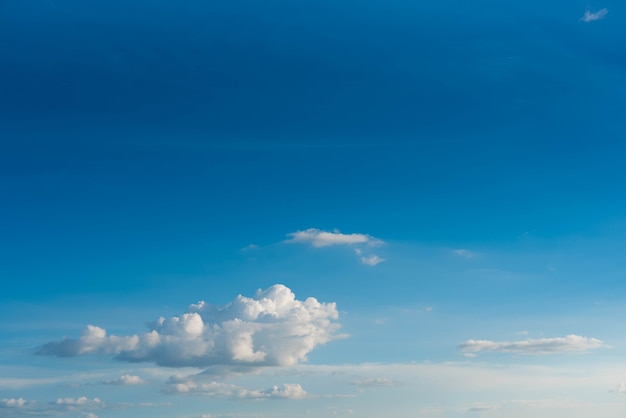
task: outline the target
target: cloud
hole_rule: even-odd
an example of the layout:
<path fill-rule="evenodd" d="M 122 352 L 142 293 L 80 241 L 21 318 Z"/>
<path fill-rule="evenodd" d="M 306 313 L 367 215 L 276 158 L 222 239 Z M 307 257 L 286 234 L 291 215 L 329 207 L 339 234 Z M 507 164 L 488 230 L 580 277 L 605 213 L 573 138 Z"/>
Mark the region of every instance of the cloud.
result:
<path fill-rule="evenodd" d="M 217 398 L 242 399 L 304 399 L 308 397 L 307 393 L 300 384 L 284 384 L 280 386 L 275 385 L 269 389 L 261 390 L 250 389 L 240 386 L 214 381 L 206 383 L 198 382 L 190 378 L 178 376 L 172 376 L 163 390 L 167 394 L 197 394 Z"/>
<path fill-rule="evenodd" d="M 393 386 L 394 382 L 390 379 L 386 378 L 365 378 L 363 379 L 358 379 L 352 382 L 353 385 L 361 387 L 366 387 L 387 386 Z"/>
<path fill-rule="evenodd" d="M 329 246 L 342 245 L 369 244 L 367 245 L 379 245 L 384 242 L 369 235 L 357 233 L 348 234 L 344 234 L 336 230 L 332 232 L 323 231 L 315 228 L 309 228 L 309 229 L 288 234 L 291 238 L 285 242 L 292 243 L 300 243 L 309 244 L 316 248 Z"/>
<path fill-rule="evenodd" d="M 18 408 L 23 407 L 27 403 L 24 399 L 20 397 L 21 398 L 5 398 L 0 400 L 0 408 Z"/>
<path fill-rule="evenodd" d="M 95 414 L 91 412 L 90 412 L 86 414 L 85 413 L 85 418 L 97 418 L 99 417 Z"/>
<path fill-rule="evenodd" d="M 475 253 L 469 250 L 465 249 L 456 249 L 451 252 L 455 255 L 469 259 L 475 257 Z"/>
<path fill-rule="evenodd" d="M 626 393 L 626 384 L 623 382 L 611 389 L 608 391 L 615 393 Z"/>
<path fill-rule="evenodd" d="M 383 245 L 384 241 L 365 234 L 356 233 L 348 234 L 344 234 L 336 230 L 332 232 L 324 231 L 314 228 L 309 229 L 288 234 L 291 238 L 285 241 L 288 243 L 299 243 L 308 244 L 315 248 L 344 245 L 358 247 L 354 249 L 356 255 L 360 258 L 361 263 L 370 266 L 374 266 L 386 260 L 374 254 L 368 255 L 365 252 L 368 248 Z"/>
<path fill-rule="evenodd" d="M 372 256 L 365 257 L 361 257 L 361 262 L 366 265 L 373 266 L 375 266 L 380 263 L 386 260 L 376 255 L 370 255 Z"/>
<path fill-rule="evenodd" d="M 606 346 L 602 341 L 594 338 L 588 338 L 572 334 L 565 337 L 553 338 L 529 339 L 511 342 L 497 342 L 486 340 L 469 340 L 459 344 L 459 347 L 467 357 L 474 357 L 477 353 L 485 351 L 517 354 L 526 355 L 541 355 L 567 353 L 583 353 L 589 350 Z"/>
<path fill-rule="evenodd" d="M 138 376 L 130 375 L 123 375 L 118 378 L 111 380 L 103 380 L 102 383 L 106 385 L 133 385 L 142 384 L 146 382 Z"/>
<path fill-rule="evenodd" d="M 589 10 L 585 11 L 585 13 L 581 19 L 581 21 L 586 22 L 586 23 L 603 19 L 607 14 L 608 13 L 608 9 L 604 8 L 594 13 Z"/>
<path fill-rule="evenodd" d="M 86 406 L 100 406 L 104 403 L 98 398 L 88 399 L 90 398 L 84 397 L 74 398 L 70 397 L 64 398 L 59 398 L 53 403 L 57 405 L 61 405 L 69 407 Z"/>
<path fill-rule="evenodd" d="M 186 313 L 166 319 L 162 317 L 149 325 L 150 330 L 140 335 L 123 336 L 107 335 L 106 330 L 89 324 L 78 339 L 67 338 L 49 343 L 40 348 L 38 354 L 68 357 L 89 354 L 114 355 L 117 360 L 133 362 L 154 362 L 160 366 L 177 367 L 206 367 L 220 365 L 269 366 L 290 366 L 306 360 L 306 355 L 316 347 L 339 337 L 336 333 L 340 325 L 334 321 L 339 318 L 335 303 L 321 303 L 311 296 L 303 301 L 297 300 L 291 290 L 285 286 L 278 284 L 263 291 L 259 290 L 252 299 L 239 295 L 230 304 L 223 306 L 214 306 L 202 301 L 189 307 Z"/>

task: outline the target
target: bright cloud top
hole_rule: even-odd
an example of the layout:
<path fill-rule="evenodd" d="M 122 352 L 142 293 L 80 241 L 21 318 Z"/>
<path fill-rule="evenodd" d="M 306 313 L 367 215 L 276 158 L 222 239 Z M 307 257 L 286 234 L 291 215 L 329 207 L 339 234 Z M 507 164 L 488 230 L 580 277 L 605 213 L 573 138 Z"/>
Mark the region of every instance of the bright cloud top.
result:
<path fill-rule="evenodd" d="M 289 366 L 306 360 L 306 355 L 318 345 L 326 343 L 337 337 L 335 333 L 340 326 L 334 320 L 339 319 L 335 303 L 320 303 L 317 299 L 310 297 L 303 301 L 297 300 L 293 292 L 284 285 L 277 284 L 265 290 L 259 290 L 252 299 L 239 295 L 230 304 L 223 306 L 214 306 L 204 302 L 191 305 L 183 315 L 166 318 L 162 317 L 149 325 L 150 331 L 140 335 L 124 336 L 107 335 L 106 330 L 89 324 L 78 339 L 67 338 L 46 344 L 39 350 L 39 354 L 67 357 L 89 354 L 103 354 L 114 355 L 119 360 L 134 362 L 154 362 L 158 365 L 172 367 L 205 367 L 218 365 L 273 366 Z"/>
<path fill-rule="evenodd" d="M 491 352 L 510 353 L 524 355 L 543 355 L 565 353 L 583 353 L 596 348 L 607 347 L 602 341 L 597 339 L 584 337 L 572 334 L 565 337 L 533 339 L 528 339 L 520 341 L 508 342 L 497 342 L 486 340 L 468 340 L 458 345 L 466 357 L 472 357 L 481 352 Z"/>
<path fill-rule="evenodd" d="M 370 266 L 374 266 L 386 260 L 375 254 L 364 255 L 364 248 L 384 245 L 384 241 L 378 239 L 366 234 L 355 233 L 349 234 L 344 234 L 337 230 L 332 232 L 324 231 L 314 228 L 310 228 L 303 231 L 298 231 L 287 235 L 292 238 L 284 241 L 288 243 L 299 243 L 308 244 L 315 248 L 344 245 L 352 246 L 356 246 L 355 252 L 360 258 L 361 263 Z"/>
<path fill-rule="evenodd" d="M 608 9 L 604 8 L 596 12 L 592 12 L 588 10 L 587 10 L 584 15 L 581 19 L 584 22 L 589 22 L 596 21 L 602 19 L 607 15 L 608 11 Z"/>

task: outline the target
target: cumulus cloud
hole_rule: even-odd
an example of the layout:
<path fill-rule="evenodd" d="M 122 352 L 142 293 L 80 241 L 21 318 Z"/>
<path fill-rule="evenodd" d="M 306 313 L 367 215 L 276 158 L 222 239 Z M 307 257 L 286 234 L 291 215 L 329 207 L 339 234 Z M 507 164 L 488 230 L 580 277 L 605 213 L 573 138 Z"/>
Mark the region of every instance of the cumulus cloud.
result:
<path fill-rule="evenodd" d="M 338 313 L 335 303 L 320 303 L 317 299 L 310 297 L 303 301 L 296 299 L 294 293 L 286 286 L 278 284 L 264 290 L 260 290 L 251 298 L 238 295 L 234 301 L 224 306 L 214 306 L 202 301 L 189 307 L 186 313 L 166 319 L 162 317 L 150 324 L 149 331 L 139 335 L 123 336 L 107 335 L 106 330 L 89 324 L 78 339 L 67 338 L 49 343 L 40 348 L 38 354 L 68 357 L 89 354 L 103 354 L 114 355 L 117 360 L 133 362 L 154 362 L 158 365 L 172 367 L 206 367 L 220 365 L 267 366 L 290 366 L 306 360 L 306 355 L 317 346 L 338 338 L 336 332 L 339 328 Z"/>
<path fill-rule="evenodd" d="M 607 347 L 602 341 L 597 339 L 584 337 L 572 334 L 565 337 L 533 339 L 528 339 L 520 341 L 508 342 L 497 342 L 486 340 L 468 340 L 458 345 L 466 357 L 473 357 L 480 352 L 494 352 L 509 353 L 525 355 L 541 355 L 567 353 L 583 353 L 596 348 Z"/>
<path fill-rule="evenodd" d="M 123 375 L 118 378 L 111 380 L 103 380 L 102 383 L 108 385 L 133 385 L 142 384 L 146 382 L 138 376 L 130 375 Z"/>
<path fill-rule="evenodd" d="M 303 399 L 308 397 L 307 392 L 298 384 L 284 384 L 280 386 L 275 385 L 269 389 L 263 390 L 250 389 L 240 386 L 214 381 L 205 383 L 196 381 L 187 377 L 177 376 L 172 376 L 163 390 L 167 394 L 196 394 L 218 398 L 241 399 Z"/>
<path fill-rule="evenodd" d="M 585 11 L 585 13 L 581 19 L 581 21 L 586 22 L 586 23 L 603 19 L 607 14 L 608 13 L 608 9 L 604 8 L 596 12 L 592 12 L 589 10 Z"/>

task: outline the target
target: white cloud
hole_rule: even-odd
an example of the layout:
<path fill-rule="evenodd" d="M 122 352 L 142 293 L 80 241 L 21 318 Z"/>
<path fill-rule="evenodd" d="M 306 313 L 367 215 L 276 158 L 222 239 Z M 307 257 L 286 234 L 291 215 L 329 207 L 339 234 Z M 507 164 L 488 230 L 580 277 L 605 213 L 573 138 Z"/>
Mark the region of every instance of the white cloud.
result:
<path fill-rule="evenodd" d="M 386 260 L 376 255 L 370 255 L 372 256 L 365 257 L 361 257 L 361 262 L 366 265 L 373 266 L 375 266 L 380 263 Z"/>
<path fill-rule="evenodd" d="M 205 367 L 218 365 L 271 366 L 290 366 L 306 360 L 306 355 L 317 346 L 336 339 L 338 313 L 335 303 L 321 303 L 311 297 L 303 301 L 297 300 L 289 288 L 283 285 L 275 285 L 263 291 L 259 290 L 252 299 L 239 295 L 233 302 L 224 306 L 214 306 L 204 302 L 191 305 L 183 315 L 166 319 L 162 317 L 150 325 L 150 331 L 140 335 L 123 336 L 107 335 L 105 329 L 89 325 L 78 340 L 66 338 L 46 344 L 39 350 L 39 354 L 68 357 L 86 354 L 112 354 L 119 360 L 134 362 L 154 362 L 161 366 L 178 367 Z"/>
<path fill-rule="evenodd" d="M 85 418 L 97 418 L 99 417 L 95 414 L 91 412 L 90 412 L 86 414 L 85 413 Z"/>
<path fill-rule="evenodd" d="M 146 382 L 138 376 L 131 375 L 127 375 L 123 375 L 116 379 L 110 380 L 103 380 L 102 383 L 108 385 L 133 385 L 142 384 Z"/>
<path fill-rule="evenodd" d="M 284 384 L 280 386 L 275 385 L 269 389 L 263 390 L 249 389 L 244 387 L 226 383 L 213 381 L 208 383 L 198 382 L 191 378 L 179 376 L 172 376 L 169 380 L 163 391 L 169 394 L 198 394 L 206 396 L 218 398 L 241 399 L 303 399 L 308 397 L 306 391 L 302 388 L 300 384 Z"/>
<path fill-rule="evenodd" d="M 621 383 L 610 390 L 610 392 L 617 393 L 626 393 L 626 384 L 622 382 L 623 383 Z"/>
<path fill-rule="evenodd" d="M 592 12 L 589 10 L 585 11 L 585 12 L 584 16 L 580 20 L 584 22 L 589 22 L 596 21 L 602 19 L 607 15 L 608 11 L 608 9 L 604 8 L 596 12 Z"/>
<path fill-rule="evenodd" d="M 384 242 L 369 235 L 357 233 L 348 234 L 344 234 L 336 230 L 332 232 L 324 231 L 314 228 L 310 228 L 303 231 L 298 231 L 287 235 L 292 238 L 285 242 L 292 243 L 302 243 L 309 244 L 316 248 L 337 245 L 353 245 L 358 244 L 379 245 Z"/>
<path fill-rule="evenodd" d="M 103 404 L 99 398 L 88 399 L 90 398 L 84 397 L 75 398 L 69 397 L 63 398 L 59 398 L 53 403 L 57 405 L 62 405 L 71 407 L 78 406 L 99 406 Z"/>
<path fill-rule="evenodd" d="M 7 398 L 0 400 L 0 407 L 7 408 L 17 408 L 22 407 L 27 403 L 24 399 L 20 397 L 21 398 Z"/>
<path fill-rule="evenodd" d="M 602 341 L 597 339 L 584 337 L 572 334 L 565 337 L 533 339 L 528 339 L 520 341 L 508 342 L 497 342 L 486 340 L 469 340 L 459 344 L 459 347 L 466 356 L 473 357 L 477 353 L 486 351 L 491 352 L 511 353 L 525 355 L 541 355 L 565 353 L 583 353 L 589 350 L 606 346 Z"/>

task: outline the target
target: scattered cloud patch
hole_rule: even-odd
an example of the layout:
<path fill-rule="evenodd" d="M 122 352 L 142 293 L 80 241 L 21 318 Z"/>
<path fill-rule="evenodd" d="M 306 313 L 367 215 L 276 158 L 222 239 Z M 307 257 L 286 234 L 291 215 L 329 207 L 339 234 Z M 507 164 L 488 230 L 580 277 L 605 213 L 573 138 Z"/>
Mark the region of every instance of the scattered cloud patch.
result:
<path fill-rule="evenodd" d="M 91 412 L 88 413 L 83 416 L 86 418 L 97 418 L 99 417 L 95 414 Z"/>
<path fill-rule="evenodd" d="M 617 384 L 614 388 L 610 389 L 610 392 L 615 393 L 626 393 L 626 384 L 622 382 L 618 386 Z"/>
<path fill-rule="evenodd" d="M 240 399 L 304 399 L 308 397 L 307 392 L 298 384 L 284 384 L 280 386 L 275 385 L 269 389 L 263 390 L 250 389 L 240 386 L 215 381 L 206 383 L 199 382 L 185 377 L 177 376 L 171 376 L 163 391 L 168 394 L 197 394 L 217 398 Z"/>
<path fill-rule="evenodd" d="M 20 397 L 21 398 L 5 398 L 0 400 L 0 408 L 19 408 L 25 406 L 27 402 L 24 399 Z"/>
<path fill-rule="evenodd" d="M 363 264 L 371 266 L 375 266 L 380 263 L 386 260 L 376 255 L 370 255 L 372 256 L 362 257 L 361 258 L 362 265 Z"/>
<path fill-rule="evenodd" d="M 354 250 L 356 255 L 360 258 L 361 263 L 370 266 L 375 266 L 385 260 L 377 255 L 369 253 L 369 248 L 383 245 L 384 241 L 378 239 L 366 234 L 357 233 L 345 234 L 335 229 L 333 232 L 325 231 L 315 228 L 308 229 L 288 234 L 289 238 L 284 242 L 291 243 L 298 243 L 307 244 L 315 248 L 334 246 L 357 246 Z"/>
<path fill-rule="evenodd" d="M 98 398 L 88 399 L 90 398 L 84 397 L 74 398 L 70 397 L 64 398 L 59 398 L 53 403 L 57 405 L 62 405 L 71 407 L 78 406 L 100 406 L 104 403 Z"/>
<path fill-rule="evenodd" d="M 465 356 L 472 357 L 481 352 L 493 352 L 508 353 L 524 355 L 541 355 L 571 353 L 584 353 L 592 349 L 598 348 L 607 346 L 602 341 L 597 339 L 584 337 L 572 334 L 565 337 L 533 339 L 528 339 L 520 341 L 508 342 L 496 342 L 488 340 L 468 340 L 458 345 Z"/>
<path fill-rule="evenodd" d="M 591 22 L 603 19 L 608 13 L 608 8 L 604 8 L 596 12 L 593 12 L 589 10 L 585 11 L 585 13 L 581 19 L 581 21 L 588 23 Z"/>
<path fill-rule="evenodd" d="M 303 301 L 296 299 L 294 293 L 286 286 L 278 284 L 264 290 L 260 290 L 251 298 L 239 295 L 230 304 L 223 306 L 214 306 L 202 301 L 189 307 L 185 314 L 165 319 L 163 316 L 149 325 L 150 330 L 140 335 L 123 336 L 107 335 L 106 330 L 89 324 L 78 339 L 67 338 L 49 343 L 40 348 L 38 354 L 68 357 L 90 354 L 114 355 L 117 360 L 133 362 L 154 362 L 160 366 L 177 367 L 206 367 L 218 365 L 253 366 L 290 366 L 306 360 L 306 355 L 316 347 L 339 337 L 336 333 L 340 326 L 336 321 L 339 316 L 335 303 L 320 303 L 317 299 L 310 297 Z"/>
<path fill-rule="evenodd" d="M 394 382 L 390 379 L 386 378 L 365 378 L 361 379 L 353 380 L 352 384 L 356 386 L 363 387 L 374 387 L 389 386 L 393 386 Z"/>
<path fill-rule="evenodd" d="M 123 375 L 118 378 L 111 380 L 103 380 L 102 383 L 106 385 L 133 385 L 142 384 L 146 382 L 138 376 L 128 375 Z"/>
<path fill-rule="evenodd" d="M 469 259 L 475 257 L 475 253 L 469 250 L 465 249 L 456 249 L 452 251 L 453 254 L 457 256 Z"/>

